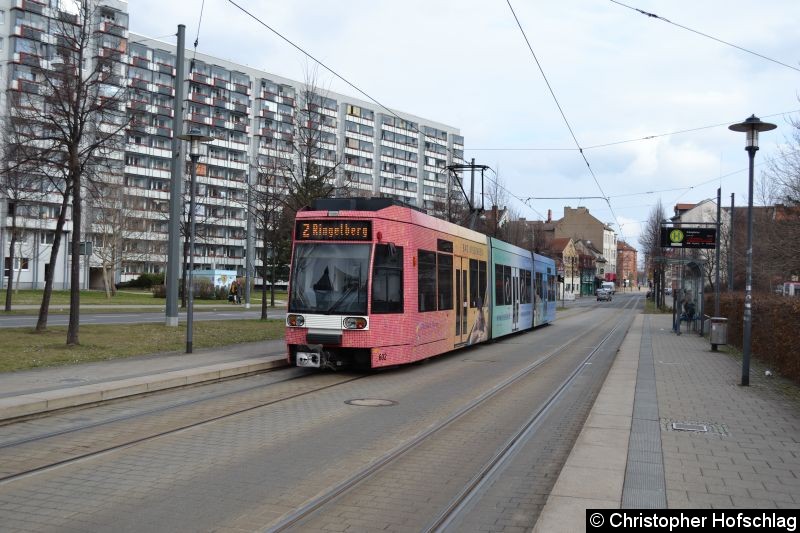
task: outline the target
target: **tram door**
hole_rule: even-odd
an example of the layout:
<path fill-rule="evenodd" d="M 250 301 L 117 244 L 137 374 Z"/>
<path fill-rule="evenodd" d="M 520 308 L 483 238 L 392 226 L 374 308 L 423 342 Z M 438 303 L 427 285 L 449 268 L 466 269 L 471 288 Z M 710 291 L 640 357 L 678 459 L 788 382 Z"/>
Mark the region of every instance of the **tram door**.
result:
<path fill-rule="evenodd" d="M 455 257 L 454 259 L 456 299 L 455 312 L 455 317 L 456 321 L 455 328 L 455 344 L 461 344 L 466 342 L 469 333 L 468 326 L 469 298 L 469 289 L 467 284 L 469 260 L 465 258 Z"/>
<path fill-rule="evenodd" d="M 512 331 L 516 331 L 519 329 L 519 325 L 520 291 L 520 277 L 519 269 L 515 267 L 512 267 L 512 278 L 511 282 L 512 290 Z"/>

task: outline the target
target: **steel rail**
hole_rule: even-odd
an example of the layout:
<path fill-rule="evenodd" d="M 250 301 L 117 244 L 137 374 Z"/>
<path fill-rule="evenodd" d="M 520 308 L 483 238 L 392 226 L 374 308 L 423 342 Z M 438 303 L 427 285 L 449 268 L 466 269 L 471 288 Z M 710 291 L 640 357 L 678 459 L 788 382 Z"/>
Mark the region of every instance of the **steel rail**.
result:
<path fill-rule="evenodd" d="M 571 339 L 555 348 L 538 360 L 519 370 L 437 424 L 432 426 L 380 457 L 351 476 L 315 497 L 293 511 L 285 514 L 274 523 L 261 530 L 267 533 L 274 533 L 284 531 L 312 514 L 378 472 L 383 468 L 403 455 L 421 444 L 429 438 L 476 408 L 500 392 L 526 376 L 557 355 L 566 347 L 579 341 L 602 327 L 608 321 L 604 321 L 593 327 L 577 337 Z M 624 304 L 623 310 L 631 303 L 636 304 L 638 299 Z M 584 363 L 578 369 L 583 369 Z"/>
<path fill-rule="evenodd" d="M 432 523 L 423 530 L 427 532 L 446 530 L 453 522 L 469 505 L 490 483 L 498 473 L 502 471 L 525 443 L 530 439 L 541 424 L 542 420 L 546 417 L 590 361 L 625 322 L 629 321 L 629 315 L 625 315 L 618 320 L 616 324 L 600 342 L 546 400 L 539 408 L 484 466 L 465 486 Z M 628 309 L 629 301 L 623 307 L 623 311 Z"/>
<path fill-rule="evenodd" d="M 90 459 L 139 444 L 209 424 L 268 406 L 325 390 L 368 377 L 366 374 L 352 378 L 345 379 L 341 381 L 311 390 L 260 403 L 241 409 L 195 422 L 183 425 L 122 443 L 106 447 L 70 457 L 65 459 L 5 476 L 0 478 L 0 486 L 4 485 L 17 480 L 82 461 Z"/>

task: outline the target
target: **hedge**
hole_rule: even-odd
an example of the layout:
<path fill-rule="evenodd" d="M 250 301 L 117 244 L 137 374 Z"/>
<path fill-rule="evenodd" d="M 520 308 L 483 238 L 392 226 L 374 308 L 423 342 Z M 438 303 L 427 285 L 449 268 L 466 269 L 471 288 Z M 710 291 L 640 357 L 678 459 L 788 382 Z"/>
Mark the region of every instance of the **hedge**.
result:
<path fill-rule="evenodd" d="M 765 293 L 753 293 L 752 303 L 751 355 L 782 375 L 800 384 L 800 345 L 798 335 L 798 327 L 800 323 L 800 299 Z M 720 297 L 720 315 L 728 319 L 727 343 L 741 349 L 743 336 L 744 293 L 722 293 Z M 709 310 L 714 308 L 714 295 L 706 295 L 705 309 Z"/>

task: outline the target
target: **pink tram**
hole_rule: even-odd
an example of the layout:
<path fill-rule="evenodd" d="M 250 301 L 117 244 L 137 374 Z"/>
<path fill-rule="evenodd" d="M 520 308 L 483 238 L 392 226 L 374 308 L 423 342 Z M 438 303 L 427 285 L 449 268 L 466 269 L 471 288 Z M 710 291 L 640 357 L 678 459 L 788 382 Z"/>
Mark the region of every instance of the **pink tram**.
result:
<path fill-rule="evenodd" d="M 399 365 L 429 358 L 456 349 L 548 323 L 555 318 L 556 271 L 553 260 L 428 215 L 390 199 L 383 198 L 319 199 L 310 207 L 297 213 L 294 231 L 286 333 L 289 363 L 297 366 L 335 369 L 349 364 L 370 368 Z"/>

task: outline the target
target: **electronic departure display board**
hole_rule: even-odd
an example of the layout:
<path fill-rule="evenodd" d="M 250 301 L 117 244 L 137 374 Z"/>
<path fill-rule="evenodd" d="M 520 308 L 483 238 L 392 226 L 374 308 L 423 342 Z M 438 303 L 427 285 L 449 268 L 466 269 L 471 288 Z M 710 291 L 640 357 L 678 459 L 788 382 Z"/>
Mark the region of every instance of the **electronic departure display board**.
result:
<path fill-rule="evenodd" d="M 692 228 L 688 227 L 672 228 L 667 228 L 661 227 L 661 247 L 668 247 L 689 248 L 702 249 L 714 249 L 716 246 L 716 230 L 713 228 Z"/>
<path fill-rule="evenodd" d="M 371 220 L 296 220 L 295 239 L 297 241 L 317 240 L 330 241 L 372 241 Z"/>

